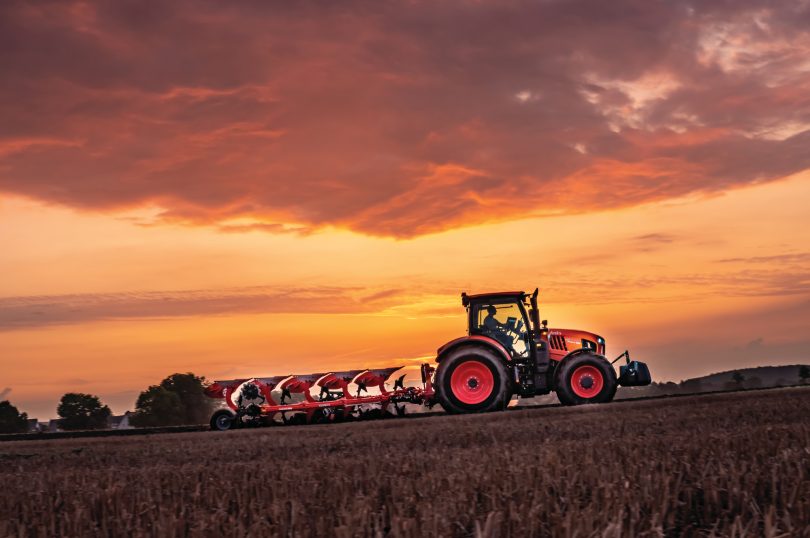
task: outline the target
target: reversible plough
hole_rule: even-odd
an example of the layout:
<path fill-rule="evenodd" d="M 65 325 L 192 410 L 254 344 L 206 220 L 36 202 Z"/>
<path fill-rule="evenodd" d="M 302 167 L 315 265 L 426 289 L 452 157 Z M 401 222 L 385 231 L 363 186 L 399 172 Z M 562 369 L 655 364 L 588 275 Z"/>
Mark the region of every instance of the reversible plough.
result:
<path fill-rule="evenodd" d="M 434 393 L 431 382 L 433 368 L 428 364 L 423 364 L 421 368 L 423 387 L 404 386 L 405 374 L 399 376 L 389 391 L 385 383 L 402 367 L 398 367 L 300 375 L 265 377 L 216 381 L 206 388 L 206 394 L 212 398 L 223 398 L 229 409 L 223 409 L 216 412 L 211 421 L 212 428 L 222 430 L 243 426 L 256 426 L 274 423 L 289 424 L 323 423 L 344 420 L 378 418 L 388 415 L 401 416 L 405 414 L 404 403 L 433 405 Z M 379 393 L 369 393 L 369 388 Z"/>

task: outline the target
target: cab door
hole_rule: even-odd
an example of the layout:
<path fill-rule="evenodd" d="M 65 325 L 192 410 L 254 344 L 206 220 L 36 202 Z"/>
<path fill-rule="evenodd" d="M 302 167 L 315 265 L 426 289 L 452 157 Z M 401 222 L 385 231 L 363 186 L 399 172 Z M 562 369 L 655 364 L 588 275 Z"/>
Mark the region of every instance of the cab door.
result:
<path fill-rule="evenodd" d="M 528 361 L 534 357 L 534 343 L 529 330 L 528 317 L 521 303 L 512 301 L 492 301 L 473 304 L 470 313 L 470 334 L 478 334 L 492 338 L 502 344 L 513 358 L 521 362 Z"/>

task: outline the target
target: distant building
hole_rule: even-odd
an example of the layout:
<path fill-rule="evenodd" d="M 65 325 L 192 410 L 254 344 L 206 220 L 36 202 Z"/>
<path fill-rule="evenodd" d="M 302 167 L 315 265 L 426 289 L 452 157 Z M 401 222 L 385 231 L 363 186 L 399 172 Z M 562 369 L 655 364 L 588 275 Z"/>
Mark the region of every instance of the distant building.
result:
<path fill-rule="evenodd" d="M 47 424 L 40 422 L 36 418 L 32 419 L 27 419 L 27 433 L 38 433 L 44 430 L 41 429 Z"/>
<path fill-rule="evenodd" d="M 125 429 L 131 429 L 132 427 L 130 424 L 130 417 L 132 413 L 131 411 L 127 411 L 122 415 L 114 415 L 110 417 L 109 426 L 112 429 L 116 429 L 120 430 Z"/>
<path fill-rule="evenodd" d="M 28 433 L 41 432 L 59 432 L 64 431 L 62 427 L 62 419 L 52 419 L 47 422 L 38 422 L 37 419 L 28 419 Z M 133 427 L 130 423 L 131 411 L 128 411 L 121 415 L 113 415 L 109 417 L 107 424 L 107 429 L 132 429 Z"/>
<path fill-rule="evenodd" d="M 48 423 L 46 431 L 49 432 L 58 432 L 63 431 L 61 427 L 62 421 L 61 423 L 61 419 L 51 419 Z"/>

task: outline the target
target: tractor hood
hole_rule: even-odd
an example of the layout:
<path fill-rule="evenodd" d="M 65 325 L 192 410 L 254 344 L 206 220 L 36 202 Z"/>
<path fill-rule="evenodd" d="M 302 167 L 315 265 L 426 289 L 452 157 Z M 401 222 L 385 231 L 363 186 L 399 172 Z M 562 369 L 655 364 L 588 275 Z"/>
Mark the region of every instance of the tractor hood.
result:
<path fill-rule="evenodd" d="M 548 334 L 549 344 L 552 354 L 557 354 L 562 353 L 566 354 L 572 351 L 584 348 L 593 349 L 597 354 L 605 355 L 605 339 L 594 333 L 587 331 L 575 329 L 568 329 L 550 328 Z"/>

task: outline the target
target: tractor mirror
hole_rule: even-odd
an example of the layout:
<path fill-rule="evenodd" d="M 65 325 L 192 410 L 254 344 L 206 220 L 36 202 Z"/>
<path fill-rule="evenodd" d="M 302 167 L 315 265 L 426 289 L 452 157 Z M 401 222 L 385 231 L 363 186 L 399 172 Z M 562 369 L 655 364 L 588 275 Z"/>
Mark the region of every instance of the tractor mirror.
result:
<path fill-rule="evenodd" d="M 541 324 L 543 327 L 547 327 L 548 322 L 547 320 L 543 320 L 542 319 Z"/>

